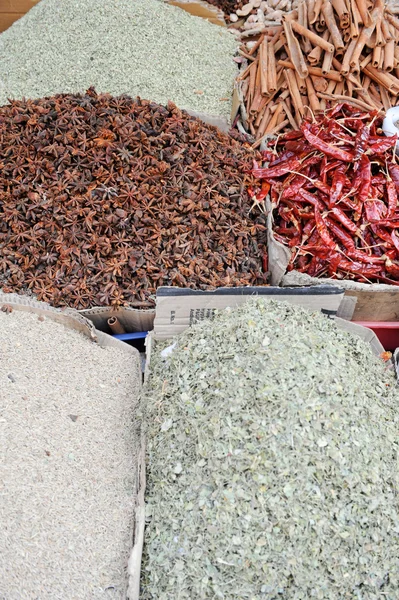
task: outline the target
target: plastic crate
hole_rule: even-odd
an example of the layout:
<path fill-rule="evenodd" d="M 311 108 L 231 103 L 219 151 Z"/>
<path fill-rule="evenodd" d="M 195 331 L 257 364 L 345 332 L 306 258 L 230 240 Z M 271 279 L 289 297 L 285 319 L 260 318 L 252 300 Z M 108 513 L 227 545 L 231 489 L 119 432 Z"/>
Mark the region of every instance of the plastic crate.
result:
<path fill-rule="evenodd" d="M 377 336 L 383 346 L 384 346 L 385 350 L 393 352 L 397 348 L 399 348 L 399 322 L 391 322 L 359 321 L 353 321 L 356 323 L 363 326 L 373 330 Z"/>

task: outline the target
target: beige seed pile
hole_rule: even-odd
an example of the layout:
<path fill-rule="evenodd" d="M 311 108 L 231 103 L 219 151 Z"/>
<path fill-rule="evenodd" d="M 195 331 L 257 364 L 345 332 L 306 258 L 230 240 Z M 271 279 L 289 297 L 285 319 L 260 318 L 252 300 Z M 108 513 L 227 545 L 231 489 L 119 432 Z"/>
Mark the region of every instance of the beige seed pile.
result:
<path fill-rule="evenodd" d="M 135 414 L 140 378 L 138 359 L 135 355 L 113 348 L 102 348 L 81 335 L 49 320 L 39 321 L 37 315 L 13 311 L 10 315 L 0 311 L 0 453 L 2 457 L 0 468 L 0 598 L 8 600 L 121 600 L 125 597 L 127 581 L 126 569 L 132 542 L 135 501 L 135 457 L 137 453 L 137 439 L 135 429 Z"/>

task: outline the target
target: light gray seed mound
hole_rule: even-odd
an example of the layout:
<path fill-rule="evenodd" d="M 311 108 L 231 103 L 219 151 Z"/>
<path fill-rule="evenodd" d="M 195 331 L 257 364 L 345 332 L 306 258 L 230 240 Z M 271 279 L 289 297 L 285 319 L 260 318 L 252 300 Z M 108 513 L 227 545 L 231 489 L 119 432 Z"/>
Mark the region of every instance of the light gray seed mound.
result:
<path fill-rule="evenodd" d="M 198 17 L 193 17 L 180 8 L 169 6 L 158 0 L 43 0 L 0 36 L 0 105 L 6 104 L 8 98 L 37 98 L 62 93 L 84 92 L 92 85 L 99 92 L 107 92 L 115 95 L 126 94 L 140 97 L 164 104 L 170 99 L 181 108 L 230 117 L 232 87 L 237 68 L 232 59 L 237 45 L 231 33 Z"/>
<path fill-rule="evenodd" d="M 10 315 L 0 312 L 0 532 L 0 598 L 6 600 L 121 600 L 125 598 L 127 580 L 126 569 L 132 542 L 135 499 L 135 459 L 138 443 L 135 428 L 135 414 L 140 376 L 138 362 L 134 356 L 114 348 L 102 348 L 80 334 L 50 320 L 39 321 L 37 315 L 13 311 Z"/>
<path fill-rule="evenodd" d="M 147 425 L 149 461 L 147 502 L 149 514 L 143 582 L 145 600 L 216 600 L 350 600 L 397 600 L 399 585 L 398 416 L 393 375 L 362 340 L 340 330 L 327 318 L 284 303 L 254 298 L 236 310 L 221 312 L 213 322 L 202 322 L 178 337 L 174 351 L 163 359 L 157 346 L 151 359 L 152 374 L 147 385 Z"/>

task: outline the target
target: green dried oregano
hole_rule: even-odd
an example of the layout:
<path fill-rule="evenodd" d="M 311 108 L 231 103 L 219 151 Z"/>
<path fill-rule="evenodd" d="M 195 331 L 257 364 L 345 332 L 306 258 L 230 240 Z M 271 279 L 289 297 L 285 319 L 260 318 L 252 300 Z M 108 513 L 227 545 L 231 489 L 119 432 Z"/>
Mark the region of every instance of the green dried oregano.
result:
<path fill-rule="evenodd" d="M 382 361 L 374 357 L 369 346 L 354 336 L 339 330 L 328 318 L 285 303 L 253 298 L 240 308 L 219 313 L 213 322 L 201 322 L 178 337 L 172 352 L 161 356 L 162 345 L 157 343 L 151 358 L 151 373 L 144 392 L 144 409 L 148 447 L 147 523 L 142 584 L 142 600 L 304 600 L 399 599 L 398 420 L 396 384 L 392 373 Z"/>

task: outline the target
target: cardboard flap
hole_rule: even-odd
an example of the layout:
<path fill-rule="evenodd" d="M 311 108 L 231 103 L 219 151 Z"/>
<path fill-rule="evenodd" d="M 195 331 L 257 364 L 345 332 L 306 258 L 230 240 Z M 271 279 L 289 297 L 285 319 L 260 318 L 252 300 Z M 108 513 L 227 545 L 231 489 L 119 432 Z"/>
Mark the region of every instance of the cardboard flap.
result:
<path fill-rule="evenodd" d="M 115 347 L 125 352 L 129 352 L 135 358 L 137 365 L 140 365 L 139 353 L 136 349 L 113 337 L 96 329 L 91 321 L 82 316 L 77 310 L 71 309 L 67 309 L 63 310 L 52 307 L 45 303 L 34 300 L 26 296 L 22 296 L 15 294 L 8 294 L 0 293 L 0 307 L 10 307 L 12 310 L 33 313 L 50 319 L 70 329 L 77 331 L 102 347 Z"/>
<path fill-rule="evenodd" d="M 82 310 L 78 312 L 91 321 L 96 328 L 106 333 L 112 333 L 108 325 L 108 319 L 111 317 L 116 317 L 127 332 L 133 332 L 148 331 L 152 330 L 155 316 L 155 309 L 138 309 L 126 307 L 115 309 L 108 307 L 94 307 L 94 308 Z"/>
<path fill-rule="evenodd" d="M 288 265 L 291 258 L 291 251 L 282 244 L 276 241 L 273 234 L 273 208 L 270 197 L 269 195 L 266 199 L 267 217 L 267 233 L 268 255 L 268 260 L 270 275 L 270 283 L 275 286 L 280 285 Z"/>
<path fill-rule="evenodd" d="M 167 339 L 183 331 L 196 322 L 208 318 L 212 319 L 216 310 L 239 306 L 244 303 L 249 296 L 258 295 L 270 297 L 276 300 L 285 301 L 313 310 L 319 310 L 330 315 L 335 315 L 343 298 L 344 291 L 338 287 L 321 285 L 312 287 L 294 288 L 258 287 L 223 288 L 212 291 L 201 291 L 171 287 L 162 287 L 158 289 L 154 326 L 155 339 Z"/>
<path fill-rule="evenodd" d="M 380 356 L 383 351 L 384 353 L 384 348 L 376 335 L 372 330 L 357 324 L 338 317 L 334 317 L 335 322 L 337 326 L 341 329 L 358 336 L 366 343 L 370 344 L 373 352 L 376 356 Z"/>
<path fill-rule="evenodd" d="M 243 101 L 243 97 L 242 93 L 241 86 L 239 86 L 235 83 L 233 91 L 232 105 L 231 114 L 231 122 L 233 123 L 238 114 L 241 104 Z"/>
<path fill-rule="evenodd" d="M 137 488 L 136 487 L 137 503 L 135 511 L 135 519 L 133 539 L 133 546 L 128 563 L 128 573 L 129 577 L 127 595 L 128 600 L 139 600 L 140 596 L 141 565 L 142 561 L 142 555 L 144 542 L 145 520 L 145 494 L 146 482 L 145 455 L 146 453 L 144 437 L 142 435 L 140 451 L 138 459 L 136 478 Z"/>

